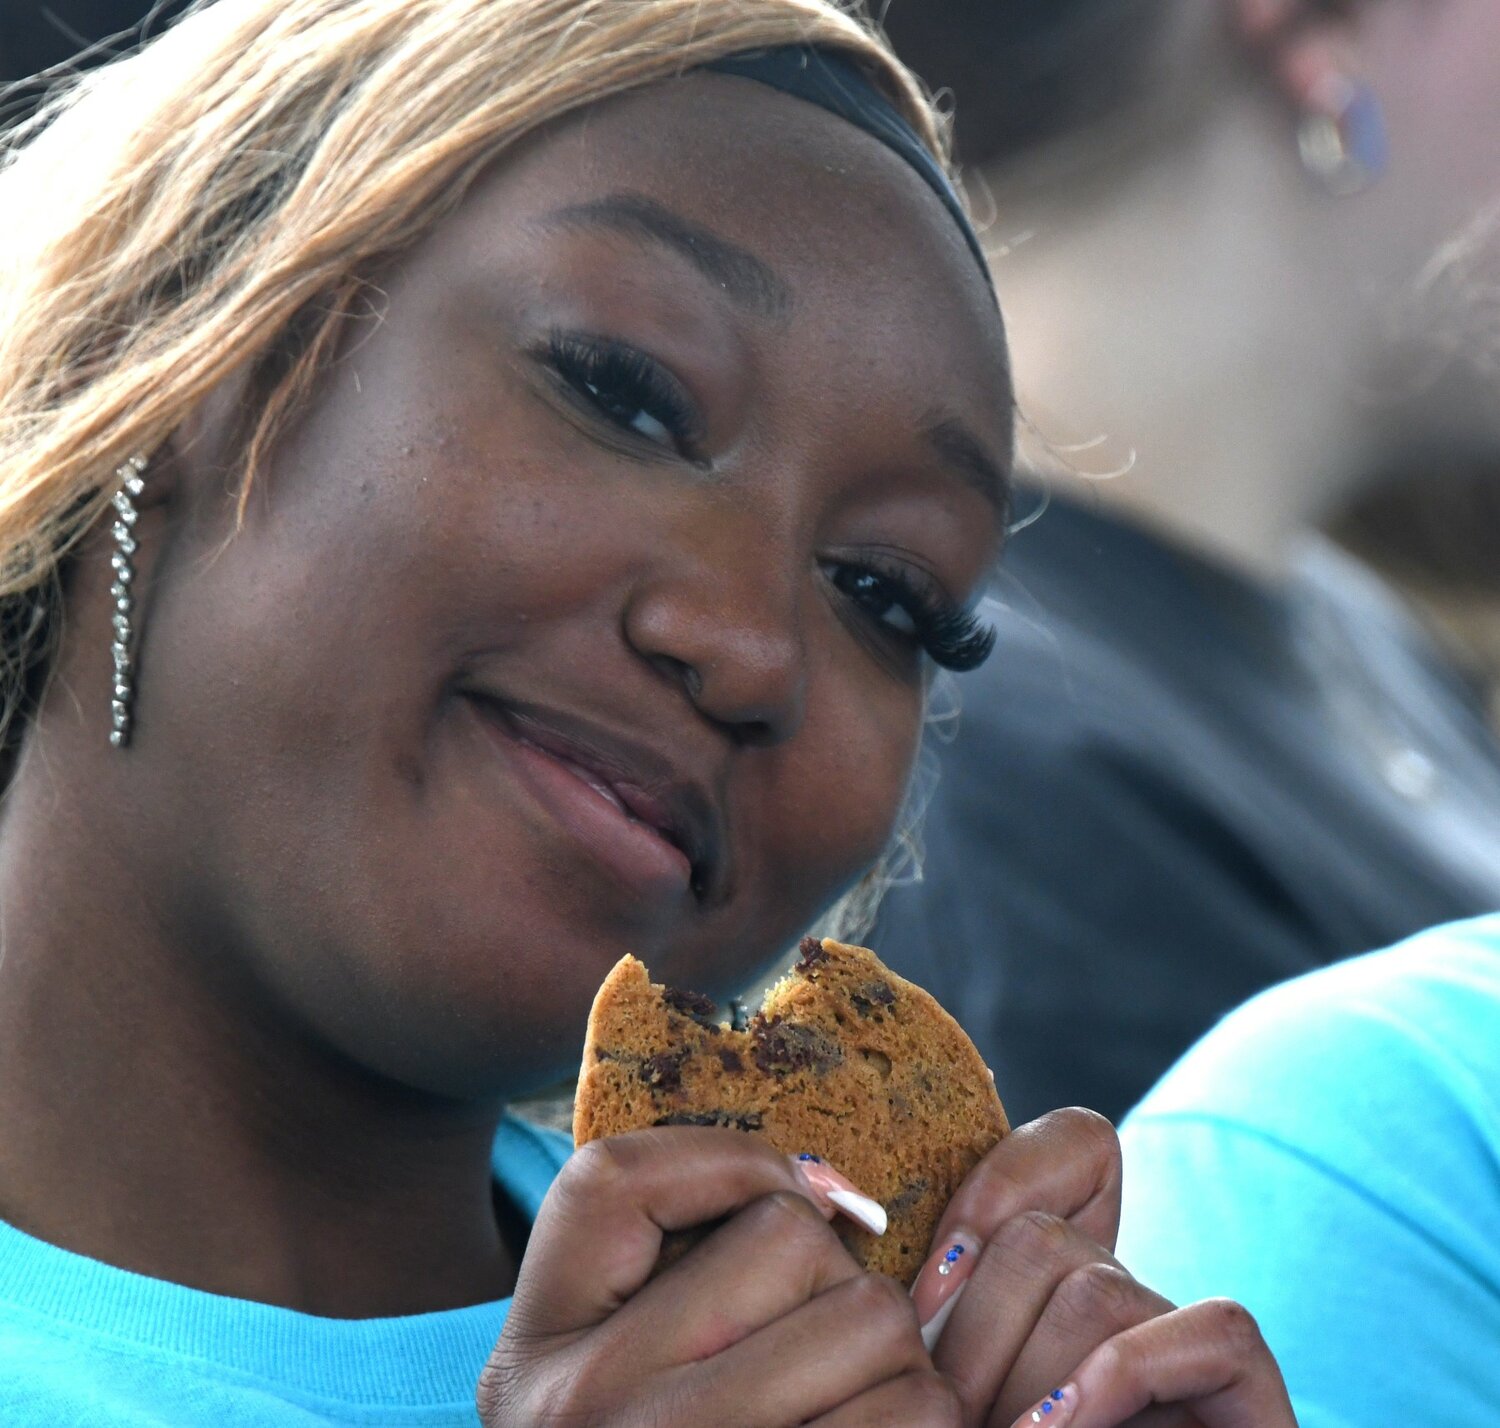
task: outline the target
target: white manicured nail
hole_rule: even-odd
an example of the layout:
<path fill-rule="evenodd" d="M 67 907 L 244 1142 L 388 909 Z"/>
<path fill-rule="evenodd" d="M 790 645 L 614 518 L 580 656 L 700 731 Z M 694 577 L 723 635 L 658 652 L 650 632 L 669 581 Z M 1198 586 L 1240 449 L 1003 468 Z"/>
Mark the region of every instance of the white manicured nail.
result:
<path fill-rule="evenodd" d="M 859 1191 L 848 1178 L 814 1154 L 806 1153 L 789 1158 L 796 1173 L 830 1215 L 839 1210 L 875 1235 L 883 1235 L 887 1228 L 887 1216 L 880 1203 Z"/>
<path fill-rule="evenodd" d="M 936 1346 L 943 1329 L 966 1286 L 966 1283 L 960 1285 L 940 1306 L 929 1321 L 921 1327 L 921 1333 L 924 1344 L 930 1353 Z"/>
<path fill-rule="evenodd" d="M 880 1203 L 869 1197 L 854 1191 L 835 1189 L 827 1192 L 827 1198 L 842 1211 L 878 1237 L 886 1232 L 888 1222 L 886 1213 Z"/>

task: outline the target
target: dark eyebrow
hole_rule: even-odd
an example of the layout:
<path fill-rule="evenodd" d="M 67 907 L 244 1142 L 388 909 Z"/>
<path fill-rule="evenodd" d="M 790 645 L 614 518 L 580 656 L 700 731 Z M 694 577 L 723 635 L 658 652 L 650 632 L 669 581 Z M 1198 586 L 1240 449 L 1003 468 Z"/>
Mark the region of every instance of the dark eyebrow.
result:
<path fill-rule="evenodd" d="M 1009 520 L 1012 490 L 1009 475 L 991 456 L 985 446 L 961 420 L 939 409 L 929 414 L 923 424 L 922 435 L 930 447 L 965 483 L 985 497 L 995 508 L 1003 527 Z"/>
<path fill-rule="evenodd" d="M 636 239 L 664 245 L 684 257 L 740 306 L 767 318 L 783 319 L 793 307 L 790 289 L 770 267 L 747 251 L 643 195 L 623 192 L 553 211 L 541 221 L 545 229 L 605 229 Z"/>

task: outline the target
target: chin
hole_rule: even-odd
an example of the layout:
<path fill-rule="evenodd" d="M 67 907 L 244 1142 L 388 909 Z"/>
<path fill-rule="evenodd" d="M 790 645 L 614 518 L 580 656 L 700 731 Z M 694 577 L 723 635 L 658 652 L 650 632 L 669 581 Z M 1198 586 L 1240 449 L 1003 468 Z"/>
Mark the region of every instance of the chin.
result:
<path fill-rule="evenodd" d="M 576 1016 L 549 1015 L 545 1009 L 522 1006 L 478 1012 L 473 1004 L 409 1008 L 392 1024 L 341 1028 L 338 1049 L 368 1075 L 410 1093 L 457 1103 L 494 1103 L 540 1090 L 578 1072 L 588 1005 Z"/>

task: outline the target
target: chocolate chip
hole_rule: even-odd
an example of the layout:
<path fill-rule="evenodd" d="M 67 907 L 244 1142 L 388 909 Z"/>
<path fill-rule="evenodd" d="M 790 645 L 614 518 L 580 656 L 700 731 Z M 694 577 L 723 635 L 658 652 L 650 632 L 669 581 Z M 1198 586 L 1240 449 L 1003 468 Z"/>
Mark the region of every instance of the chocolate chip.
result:
<path fill-rule="evenodd" d="M 886 1203 L 887 1214 L 892 1217 L 909 1212 L 930 1187 L 930 1183 L 927 1179 L 919 1177 L 912 1181 Z"/>
<path fill-rule="evenodd" d="M 813 967 L 819 963 L 827 960 L 828 954 L 820 939 L 808 935 L 802 939 L 799 945 L 800 960 L 796 970 L 803 971 Z"/>
<path fill-rule="evenodd" d="M 762 1130 L 763 1118 L 760 1112 L 735 1113 L 724 1110 L 716 1110 L 708 1112 L 676 1112 L 659 1118 L 652 1124 L 659 1126 L 689 1125 L 694 1126 L 716 1126 L 749 1132 Z"/>
<path fill-rule="evenodd" d="M 876 1006 L 889 1007 L 895 1003 L 895 993 L 888 984 L 881 982 L 872 982 L 864 985 L 859 993 L 852 993 L 850 999 L 857 1012 L 863 1017 L 871 1015 Z"/>
<path fill-rule="evenodd" d="M 648 1059 L 642 1065 L 639 1073 L 640 1079 L 655 1090 L 674 1090 L 680 1088 L 682 1065 L 687 1055 L 686 1050 L 673 1053 L 662 1053 Z"/>
<path fill-rule="evenodd" d="M 729 1048 L 722 1048 L 717 1052 L 724 1071 L 728 1073 L 742 1073 L 744 1069 L 743 1061 L 738 1052 Z"/>
<path fill-rule="evenodd" d="M 767 1019 L 758 1016 L 750 1028 L 754 1042 L 752 1056 L 758 1068 L 766 1074 L 786 1074 L 805 1067 L 824 1073 L 842 1061 L 843 1055 L 839 1045 L 817 1028 L 800 1024 L 786 1022 L 778 1016 Z"/>
<path fill-rule="evenodd" d="M 717 1011 L 717 1005 L 711 998 L 693 991 L 668 988 L 663 991 L 663 999 L 672 1009 L 701 1023 L 706 1022 L 717 1027 L 713 1020 Z"/>

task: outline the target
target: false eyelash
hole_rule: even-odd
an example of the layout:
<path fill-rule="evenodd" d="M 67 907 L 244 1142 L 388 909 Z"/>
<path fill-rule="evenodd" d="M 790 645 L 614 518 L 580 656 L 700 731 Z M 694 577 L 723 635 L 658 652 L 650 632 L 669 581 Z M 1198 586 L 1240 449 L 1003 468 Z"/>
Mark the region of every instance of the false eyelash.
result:
<path fill-rule="evenodd" d="M 923 610 L 913 615 L 920 641 L 935 663 L 954 672 L 966 672 L 981 666 L 992 652 L 997 636 L 996 628 L 970 610 L 947 604 L 939 610 Z"/>
<path fill-rule="evenodd" d="M 679 454 L 691 458 L 703 439 L 702 425 L 694 406 L 678 381 L 658 361 L 636 347 L 611 339 L 554 330 L 548 336 L 547 357 L 557 374 L 606 421 L 645 442 L 651 439 L 634 432 L 620 414 L 621 410 L 640 410 L 661 424 L 672 438 Z"/>

